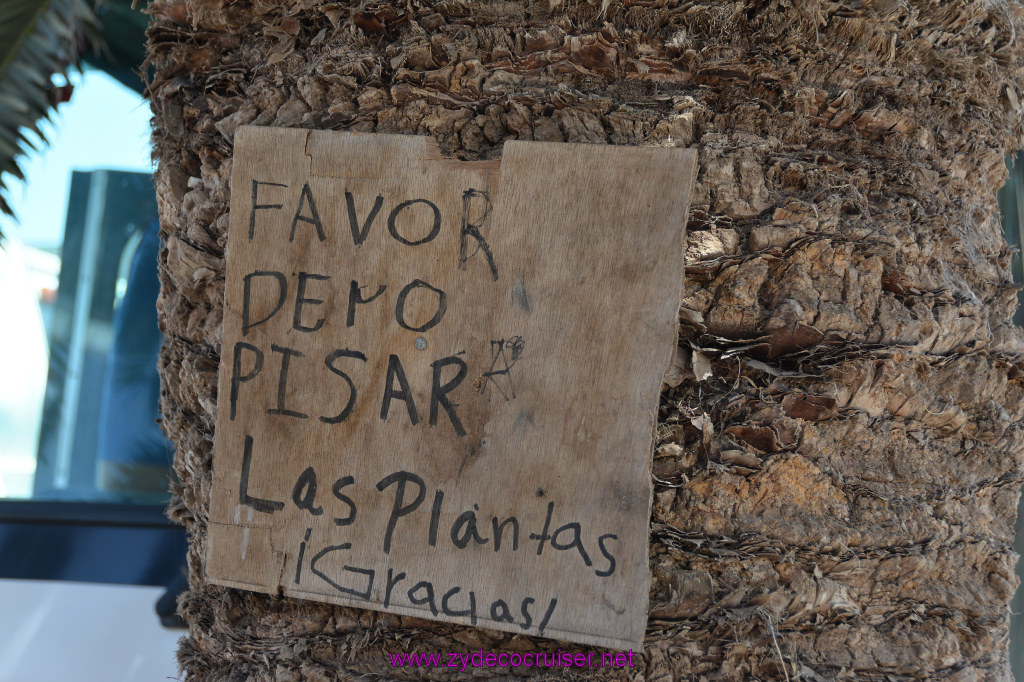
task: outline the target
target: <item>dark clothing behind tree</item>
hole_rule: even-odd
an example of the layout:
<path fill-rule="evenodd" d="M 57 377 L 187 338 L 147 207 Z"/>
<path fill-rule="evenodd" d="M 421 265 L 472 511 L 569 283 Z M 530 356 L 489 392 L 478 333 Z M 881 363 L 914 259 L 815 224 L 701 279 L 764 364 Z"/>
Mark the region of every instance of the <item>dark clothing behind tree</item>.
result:
<path fill-rule="evenodd" d="M 173 449 L 158 426 L 160 387 L 157 363 L 163 339 L 158 326 L 156 304 L 159 288 L 156 266 L 160 243 L 158 222 L 145 228 L 132 261 L 124 296 L 114 316 L 114 340 L 109 354 L 108 371 L 104 385 L 99 442 L 98 483 L 102 489 L 135 497 L 142 495 L 162 497 L 168 491 Z"/>

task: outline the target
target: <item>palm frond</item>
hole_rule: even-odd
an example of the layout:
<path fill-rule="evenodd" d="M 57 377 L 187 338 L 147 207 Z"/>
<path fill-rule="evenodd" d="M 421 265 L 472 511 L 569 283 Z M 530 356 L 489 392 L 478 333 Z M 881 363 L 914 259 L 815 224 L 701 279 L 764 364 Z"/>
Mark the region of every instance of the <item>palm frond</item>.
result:
<path fill-rule="evenodd" d="M 11 215 L 11 209 L 6 199 L 7 188 L 3 174 L 9 172 L 16 178 L 23 178 L 17 158 L 36 146 L 26 131 L 30 131 L 45 142 L 38 123 L 43 119 L 48 119 L 61 99 L 52 82 L 53 74 L 67 75 L 69 69 L 79 64 L 79 58 L 88 39 L 98 35 L 98 24 L 90 3 L 83 0 L 4 0 L 0 5 L 0 212 Z"/>

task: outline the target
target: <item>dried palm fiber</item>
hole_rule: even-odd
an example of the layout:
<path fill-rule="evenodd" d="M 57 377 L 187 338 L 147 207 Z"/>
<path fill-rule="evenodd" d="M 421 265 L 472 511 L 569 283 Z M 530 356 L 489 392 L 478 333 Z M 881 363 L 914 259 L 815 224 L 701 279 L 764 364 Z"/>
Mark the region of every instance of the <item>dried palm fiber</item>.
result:
<path fill-rule="evenodd" d="M 646 647 L 637 669 L 575 670 L 564 675 L 580 679 L 1006 679 L 1008 602 L 1017 584 L 1011 540 L 1022 471 L 1022 336 L 1009 320 L 1017 302 L 994 194 L 1006 177 L 1003 155 L 1021 145 L 1022 8 L 1018 3 L 886 0 L 701 2 L 631 0 L 600 3 L 496 2 L 154 2 L 149 40 L 162 235 L 160 317 L 168 339 L 161 358 L 164 426 L 177 445 L 175 468 L 182 483 L 169 513 L 190 531 L 190 591 L 179 604 L 190 629 L 178 657 L 192 680 L 463 679 L 494 676 L 500 670 L 393 669 L 383 651 L 585 650 L 572 645 L 227 589 L 206 584 L 204 570 L 233 132 L 243 123 L 435 136 L 445 153 L 461 159 L 495 158 L 508 138 L 627 145 L 694 145 L 701 165 L 692 210 L 677 368 L 661 402 L 650 554 L 653 585 Z"/>

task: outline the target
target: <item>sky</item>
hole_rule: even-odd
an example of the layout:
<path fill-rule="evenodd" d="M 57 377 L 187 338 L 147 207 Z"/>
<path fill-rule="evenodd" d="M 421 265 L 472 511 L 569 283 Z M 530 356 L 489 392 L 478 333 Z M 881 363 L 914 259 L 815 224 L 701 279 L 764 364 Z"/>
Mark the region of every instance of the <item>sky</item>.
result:
<path fill-rule="evenodd" d="M 8 174 L 4 179 L 9 182 L 8 199 L 19 220 L 0 215 L 0 233 L 12 235 L 26 245 L 53 250 L 61 244 L 72 170 L 113 169 L 151 172 L 149 129 L 150 112 L 148 105 L 139 95 L 99 70 L 87 69 L 84 74 L 72 73 L 69 80 L 75 86 L 71 100 L 59 107 L 51 122 L 42 123 L 48 144 L 22 158 L 21 163 L 27 182 L 18 181 Z"/>

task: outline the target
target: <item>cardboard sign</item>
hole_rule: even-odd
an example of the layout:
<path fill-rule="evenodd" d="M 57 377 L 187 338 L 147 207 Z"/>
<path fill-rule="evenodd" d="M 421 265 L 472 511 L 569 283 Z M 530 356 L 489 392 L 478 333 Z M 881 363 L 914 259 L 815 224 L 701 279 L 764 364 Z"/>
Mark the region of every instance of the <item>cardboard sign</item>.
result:
<path fill-rule="evenodd" d="M 427 138 L 242 127 L 235 137 L 222 356 L 207 567 L 211 582 L 240 588 L 617 648 L 640 648 L 646 623 L 651 453 L 660 386 L 676 342 L 685 223 L 695 167 L 695 152 L 679 149 L 508 142 L 500 163 L 445 160 Z"/>

